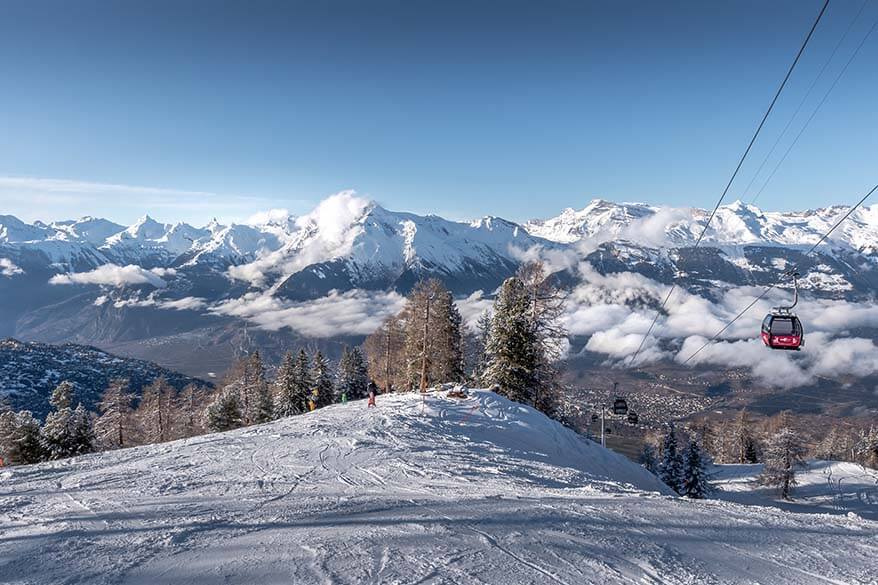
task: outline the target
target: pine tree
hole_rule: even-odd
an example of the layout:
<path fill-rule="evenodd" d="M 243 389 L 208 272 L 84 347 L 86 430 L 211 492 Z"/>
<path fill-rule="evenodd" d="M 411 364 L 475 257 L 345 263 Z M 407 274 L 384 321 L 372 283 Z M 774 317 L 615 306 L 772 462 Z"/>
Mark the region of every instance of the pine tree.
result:
<path fill-rule="evenodd" d="M 366 363 L 362 354 L 358 348 L 346 348 L 343 351 L 338 367 L 337 380 L 337 391 L 340 395 L 345 394 L 348 400 L 353 400 L 365 398 L 368 394 L 368 375 Z"/>
<path fill-rule="evenodd" d="M 0 411 L 0 457 L 5 465 L 22 465 L 36 463 L 42 460 L 43 453 L 40 441 L 40 427 L 39 422 L 30 411 L 20 411 L 16 412 L 7 408 Z"/>
<path fill-rule="evenodd" d="M 302 412 L 296 401 L 295 394 L 296 386 L 294 370 L 295 368 L 295 359 L 292 353 L 288 351 L 285 355 L 278 371 L 274 384 L 274 413 L 276 418 L 292 416 Z"/>
<path fill-rule="evenodd" d="M 692 437 L 683 455 L 683 461 L 682 480 L 679 493 L 684 496 L 695 499 L 703 499 L 710 493 L 711 488 L 702 451 L 696 438 Z"/>
<path fill-rule="evenodd" d="M 311 376 L 311 367 L 309 359 L 304 349 L 300 349 L 294 362 L 293 369 L 293 400 L 299 412 L 308 412 L 308 403 L 311 398 L 314 385 Z"/>
<path fill-rule="evenodd" d="M 256 349 L 245 361 L 243 375 L 238 381 L 244 425 L 260 424 L 272 420 L 273 414 L 272 396 L 265 377 L 265 368 L 260 353 Z"/>
<path fill-rule="evenodd" d="M 652 474 L 657 475 L 659 467 L 655 448 L 649 443 L 645 443 L 639 457 L 639 463 Z"/>
<path fill-rule="evenodd" d="M 206 425 L 209 430 L 213 432 L 222 432 L 238 428 L 243 426 L 242 408 L 240 398 L 240 394 L 236 386 L 228 386 L 218 392 L 206 411 Z"/>
<path fill-rule="evenodd" d="M 490 337 L 492 322 L 492 316 L 490 311 L 486 310 L 480 315 L 477 324 L 477 331 L 474 344 L 475 362 L 472 374 L 472 379 L 476 381 L 481 381 L 487 368 L 488 362 L 487 348 Z"/>
<path fill-rule="evenodd" d="M 781 498 L 787 500 L 791 499 L 793 488 L 797 485 L 796 470 L 804 464 L 805 449 L 796 433 L 791 428 L 782 428 L 772 436 L 766 448 L 765 453 L 763 470 L 760 476 L 760 484 L 776 488 Z"/>
<path fill-rule="evenodd" d="M 855 450 L 855 440 L 850 433 L 838 425 L 834 425 L 815 447 L 813 451 L 814 456 L 820 459 L 841 461 L 846 460 L 850 460 Z"/>
<path fill-rule="evenodd" d="M 50 404 L 54 408 L 53 412 L 49 413 L 41 430 L 40 441 L 41 449 L 49 461 L 74 456 L 78 447 L 76 441 L 73 412 L 71 405 L 73 397 L 73 387 L 69 382 L 64 381 L 56 387 L 50 400 Z"/>
<path fill-rule="evenodd" d="M 528 292 L 521 280 L 512 276 L 503 283 L 495 304 L 490 337 L 487 348 L 488 361 L 483 378 L 483 383 L 488 386 L 495 386 L 500 394 L 512 400 L 533 405 L 536 399 L 534 390 L 538 382 L 538 371 L 540 360 L 537 340 L 530 316 Z"/>
<path fill-rule="evenodd" d="M 311 378 L 313 385 L 317 392 L 317 407 L 320 408 L 331 404 L 334 400 L 335 391 L 332 373 L 329 363 L 325 356 L 318 350 L 315 354 L 313 359 L 311 373 Z"/>
<path fill-rule="evenodd" d="M 134 395 L 128 390 L 128 380 L 120 379 L 114 379 L 104 392 L 98 405 L 99 416 L 95 422 L 94 428 L 97 446 L 103 450 L 109 450 L 121 448 L 131 444 L 132 406 Z"/>
<path fill-rule="evenodd" d="M 662 447 L 662 459 L 659 466 L 658 475 L 663 482 L 679 494 L 682 488 L 683 474 L 683 461 L 682 456 L 678 448 L 677 438 L 674 425 L 670 423 L 668 433 L 665 435 Z"/>
<path fill-rule="evenodd" d="M 95 436 L 93 426 L 93 415 L 80 403 L 73 412 L 72 421 L 72 429 L 73 431 L 71 439 L 73 454 L 78 455 L 90 453 L 94 451 Z"/>

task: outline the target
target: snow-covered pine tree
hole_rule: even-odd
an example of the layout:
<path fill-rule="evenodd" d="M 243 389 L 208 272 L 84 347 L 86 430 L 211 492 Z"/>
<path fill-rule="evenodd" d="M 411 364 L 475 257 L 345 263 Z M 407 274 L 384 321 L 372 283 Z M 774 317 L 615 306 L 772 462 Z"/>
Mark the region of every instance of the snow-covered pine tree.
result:
<path fill-rule="evenodd" d="M 684 496 L 694 499 L 703 499 L 710 493 L 711 489 L 709 482 L 709 476 L 706 469 L 706 462 L 696 437 L 692 437 L 689 442 L 683 454 L 683 461 L 682 480 L 679 493 Z"/>
<path fill-rule="evenodd" d="M 534 389 L 534 407 L 551 416 L 555 416 L 560 406 L 561 383 L 558 367 L 559 359 L 564 353 L 568 338 L 567 332 L 562 323 L 561 318 L 565 310 L 566 294 L 557 284 L 543 262 L 538 260 L 524 263 L 519 268 L 517 275 L 526 289 L 528 298 L 528 311 L 536 342 L 538 346 L 537 353 L 536 385 Z"/>
<path fill-rule="evenodd" d="M 533 405 L 535 401 L 534 390 L 538 383 L 538 369 L 540 365 L 540 359 L 537 339 L 530 316 L 530 302 L 527 289 L 518 277 L 511 277 L 505 280 L 495 303 L 490 336 L 487 347 L 488 362 L 483 377 L 483 383 L 487 386 L 496 386 L 499 393 L 512 400 Z"/>
<path fill-rule="evenodd" d="M 490 336 L 492 324 L 492 313 L 488 310 L 484 310 L 477 321 L 477 331 L 474 341 L 474 363 L 471 376 L 472 380 L 479 382 L 483 377 L 487 367 L 488 360 L 487 347 Z"/>
<path fill-rule="evenodd" d="M 293 397 L 294 403 L 299 412 L 308 412 L 308 401 L 310 400 L 314 386 L 311 376 L 311 365 L 307 354 L 304 349 L 300 349 L 295 359 L 293 366 Z"/>
<path fill-rule="evenodd" d="M 134 395 L 129 391 L 127 379 L 113 379 L 105 390 L 98 405 L 99 416 L 95 422 L 94 427 L 96 442 L 96 446 L 102 450 L 118 449 L 131 444 L 132 406 Z"/>
<path fill-rule="evenodd" d="M 337 391 L 340 397 L 342 393 L 346 394 L 347 400 L 353 400 L 365 398 L 368 393 L 368 376 L 366 363 L 361 351 L 357 347 L 349 348 L 346 347 L 343 351 L 342 356 L 339 362 L 337 377 Z"/>
<path fill-rule="evenodd" d="M 664 438 L 662 446 L 661 460 L 658 471 L 658 477 L 668 486 L 678 493 L 680 493 L 682 488 L 683 472 L 683 462 L 682 455 L 678 447 L 677 435 L 673 423 L 671 423 L 667 433 Z"/>
<path fill-rule="evenodd" d="M 804 464 L 805 448 L 796 432 L 789 428 L 782 428 L 770 438 L 764 453 L 764 461 L 763 470 L 759 479 L 761 484 L 776 488 L 780 497 L 786 500 L 791 499 L 793 489 L 796 484 L 796 470 Z"/>
<path fill-rule="evenodd" d="M 0 455 L 5 465 L 22 465 L 36 463 L 42 460 L 43 453 L 40 441 L 40 427 L 39 422 L 30 411 L 20 411 L 16 412 L 8 408 L 0 412 Z"/>
<path fill-rule="evenodd" d="M 856 439 L 854 435 L 839 425 L 834 425 L 829 431 L 818 443 L 813 450 L 813 455 L 817 458 L 826 460 L 847 461 L 851 460 L 855 451 Z"/>
<path fill-rule="evenodd" d="M 93 415 L 80 403 L 73 412 L 72 421 L 73 434 L 72 439 L 73 454 L 78 455 L 90 453 L 94 451 L 94 445 L 95 439 L 93 425 Z"/>
<path fill-rule="evenodd" d="M 239 389 L 233 385 L 227 386 L 217 393 L 214 399 L 209 406 L 206 412 L 205 426 L 212 432 L 219 432 L 226 431 L 242 427 L 243 423 L 242 410 Z"/>
<path fill-rule="evenodd" d="M 317 349 L 312 362 L 311 377 L 314 387 L 317 391 L 317 408 L 326 406 L 330 404 L 334 401 L 335 393 L 332 371 L 328 359 Z"/>
<path fill-rule="evenodd" d="M 644 445 L 639 456 L 638 462 L 647 470 L 654 475 L 658 475 L 659 465 L 655 448 L 651 443 L 647 442 Z"/>
<path fill-rule="evenodd" d="M 241 391 L 246 394 L 247 398 L 246 402 L 248 409 L 244 414 L 245 424 L 259 424 L 267 422 L 273 419 L 273 404 L 271 392 L 265 376 L 265 369 L 259 350 L 253 352 L 247 361 L 245 380 Z"/>
<path fill-rule="evenodd" d="M 276 418 L 292 416 L 302 412 L 301 407 L 296 400 L 295 392 L 296 390 L 296 384 L 294 372 L 295 368 L 295 358 L 292 352 L 288 351 L 285 355 L 276 376 L 274 384 L 274 413 Z"/>
<path fill-rule="evenodd" d="M 73 385 L 65 380 L 55 388 L 50 399 L 50 403 L 54 410 L 48 414 L 42 427 L 40 437 L 41 448 L 47 459 L 54 460 L 70 457 L 76 454 L 77 448 L 73 412 L 71 405 L 73 398 Z"/>

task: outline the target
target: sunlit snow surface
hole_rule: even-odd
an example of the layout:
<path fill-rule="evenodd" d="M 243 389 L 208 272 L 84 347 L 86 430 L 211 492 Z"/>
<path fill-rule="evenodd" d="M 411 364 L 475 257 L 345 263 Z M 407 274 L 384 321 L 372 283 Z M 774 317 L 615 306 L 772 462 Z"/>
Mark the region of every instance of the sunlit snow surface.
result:
<path fill-rule="evenodd" d="M 0 583 L 481 583 L 504 584 L 535 583 L 871 583 L 876 579 L 878 523 L 857 517 L 788 513 L 775 508 L 749 507 L 721 501 L 693 502 L 662 495 L 656 479 L 622 458 L 584 440 L 533 411 L 484 391 L 465 401 L 438 395 L 379 396 L 377 408 L 368 409 L 364 401 L 334 406 L 307 415 L 229 433 L 0 472 Z"/>

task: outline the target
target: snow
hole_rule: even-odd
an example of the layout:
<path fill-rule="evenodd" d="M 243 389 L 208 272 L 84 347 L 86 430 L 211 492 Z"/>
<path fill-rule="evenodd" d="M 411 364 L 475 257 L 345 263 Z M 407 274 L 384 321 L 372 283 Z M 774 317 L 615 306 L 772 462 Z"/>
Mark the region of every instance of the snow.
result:
<path fill-rule="evenodd" d="M 793 512 L 848 515 L 878 521 L 878 471 L 866 468 L 856 463 L 835 461 L 809 460 L 806 468 L 798 472 L 796 477 L 798 484 L 794 490 L 794 502 L 778 501 L 775 491 L 758 484 L 757 479 L 762 470 L 762 464 L 716 465 L 712 470 L 714 484 L 719 488 L 716 497 L 724 500 L 762 506 L 776 506 Z"/>
<path fill-rule="evenodd" d="M 483 391 L 473 391 L 473 399 L 449 399 L 441 393 L 380 396 L 373 410 L 361 400 L 260 426 L 169 443 L 5 470 L 0 480 L 0 582 L 35 584 L 69 582 L 94 583 L 576 583 L 874 583 L 878 523 L 855 516 L 802 514 L 719 501 L 688 501 L 666 495 L 654 477 L 625 459 L 583 439 L 528 408 Z"/>

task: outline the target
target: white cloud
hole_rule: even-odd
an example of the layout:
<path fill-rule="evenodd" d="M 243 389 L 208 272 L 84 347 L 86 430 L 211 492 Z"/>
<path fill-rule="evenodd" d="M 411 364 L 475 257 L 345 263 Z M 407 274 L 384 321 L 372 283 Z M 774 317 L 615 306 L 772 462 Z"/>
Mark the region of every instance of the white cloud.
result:
<path fill-rule="evenodd" d="M 493 306 L 493 300 L 485 298 L 482 290 L 477 290 L 466 298 L 454 301 L 461 315 L 462 320 L 464 324 L 471 332 L 476 333 L 478 330 L 477 323 L 482 314 L 486 311 L 491 311 Z"/>
<path fill-rule="evenodd" d="M 158 288 L 163 288 L 168 285 L 157 273 L 135 265 L 120 266 L 113 264 L 106 264 L 87 272 L 59 274 L 52 277 L 49 282 L 54 285 L 77 284 L 84 284 L 105 285 L 117 287 L 123 287 L 127 285 L 135 285 L 148 284 Z M 168 273 L 159 269 L 160 272 Z"/>
<path fill-rule="evenodd" d="M 255 286 L 263 286 L 270 280 L 268 275 L 275 274 L 289 276 L 312 264 L 326 261 L 347 255 L 351 250 L 354 240 L 362 230 L 358 223 L 372 202 L 368 199 L 357 196 L 355 192 L 350 190 L 340 192 L 321 201 L 313 211 L 296 219 L 297 238 L 293 243 L 295 254 L 291 254 L 289 247 L 265 253 L 256 260 L 250 263 L 229 268 L 228 275 L 234 279 L 249 282 Z M 269 218 L 274 211 L 265 216 L 258 215 L 257 219 Z"/>
<path fill-rule="evenodd" d="M 23 274 L 25 272 L 8 258 L 0 258 L 0 276 L 11 277 L 17 275 Z"/>
<path fill-rule="evenodd" d="M 367 335 L 377 329 L 385 318 L 398 313 L 404 305 L 404 297 L 394 292 L 373 292 L 357 290 L 344 293 L 333 292 L 322 298 L 304 302 L 285 302 L 266 293 L 249 293 L 240 298 L 223 302 L 209 309 L 212 313 L 243 318 L 266 330 L 276 331 L 288 327 L 309 337 L 331 337 L 341 335 Z"/>
<path fill-rule="evenodd" d="M 183 310 L 199 310 L 205 308 L 207 304 L 204 298 L 188 296 L 180 299 L 159 302 L 157 306 L 162 309 Z"/>

